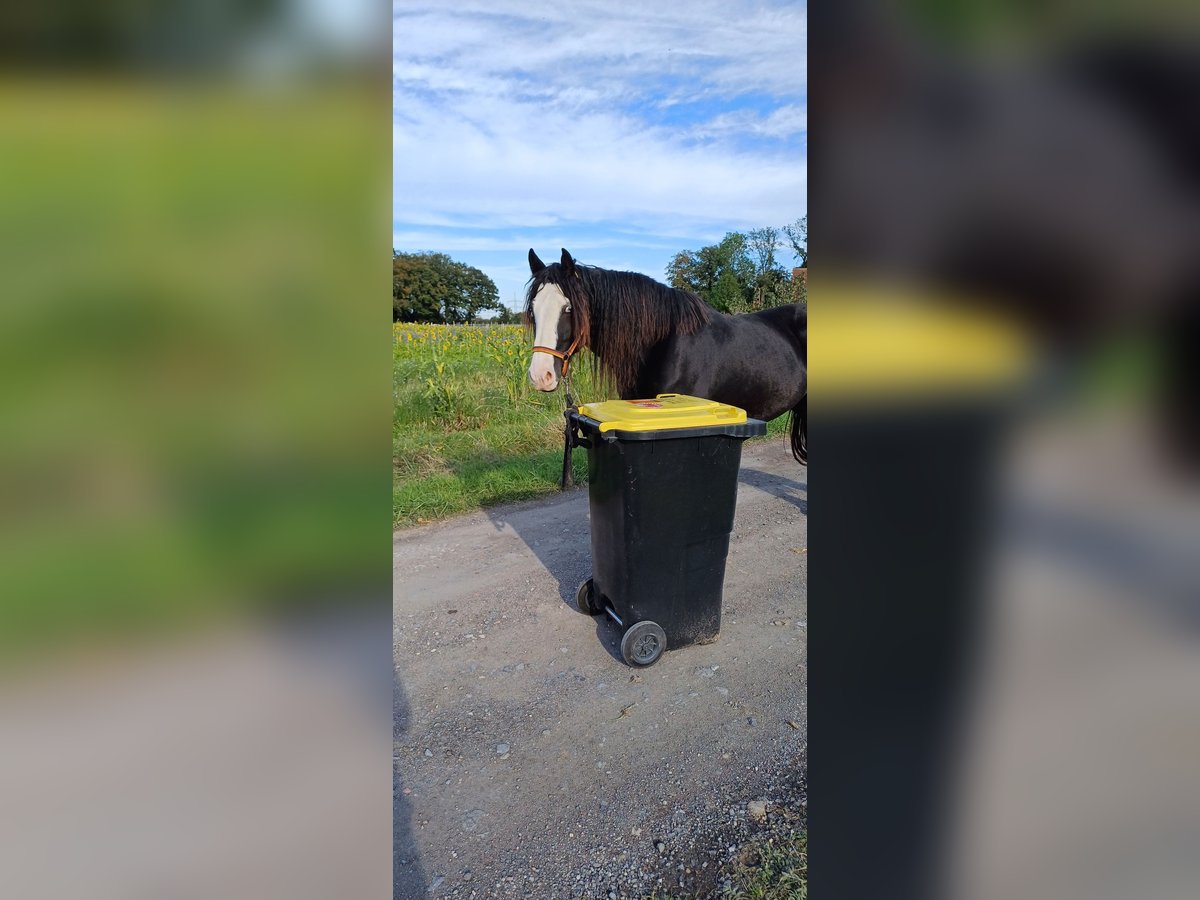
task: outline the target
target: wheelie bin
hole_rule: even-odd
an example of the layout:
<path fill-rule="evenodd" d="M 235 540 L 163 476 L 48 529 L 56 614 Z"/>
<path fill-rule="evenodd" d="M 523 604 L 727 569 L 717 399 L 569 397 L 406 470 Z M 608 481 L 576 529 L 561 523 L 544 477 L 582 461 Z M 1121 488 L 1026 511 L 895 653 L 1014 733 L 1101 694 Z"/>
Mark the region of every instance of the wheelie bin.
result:
<path fill-rule="evenodd" d="M 815 689 L 809 692 L 809 730 L 821 738 L 811 744 L 807 763 L 822 774 L 809 795 L 810 809 L 822 811 L 822 827 L 812 840 L 828 862 L 823 876 L 836 896 L 878 896 L 884 871 L 890 898 L 942 897 L 943 864 L 954 838 L 955 792 L 963 771 L 965 727 L 977 714 L 970 707 L 991 612 L 986 603 L 1001 500 L 1003 446 L 1034 384 L 1034 347 L 1017 322 L 929 290 L 826 285 L 810 322 L 821 336 L 810 345 L 810 425 L 816 422 L 811 461 L 827 498 L 809 537 L 811 555 L 820 561 L 807 618 L 811 635 L 806 662 Z M 866 853 L 878 868 L 861 865 Z"/>
<path fill-rule="evenodd" d="M 613 400 L 583 405 L 568 415 L 576 445 L 587 447 L 593 576 L 582 583 L 577 594 L 578 608 L 591 615 L 606 614 L 624 630 L 620 649 L 625 662 L 636 667 L 655 663 L 666 649 L 714 641 L 719 633 L 725 564 L 736 504 L 737 480 L 743 440 L 766 433 L 766 422 L 749 418 L 742 409 L 702 398 L 676 394 L 662 394 L 647 400 Z"/>

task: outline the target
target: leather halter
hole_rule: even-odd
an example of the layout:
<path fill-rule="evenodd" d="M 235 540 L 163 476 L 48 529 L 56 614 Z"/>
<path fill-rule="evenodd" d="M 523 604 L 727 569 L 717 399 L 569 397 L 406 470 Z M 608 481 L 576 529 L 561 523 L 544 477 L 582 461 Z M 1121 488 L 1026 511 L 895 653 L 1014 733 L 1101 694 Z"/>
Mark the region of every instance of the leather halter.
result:
<path fill-rule="evenodd" d="M 532 352 L 535 353 L 541 352 L 546 353 L 558 359 L 562 360 L 562 375 L 565 379 L 568 374 L 569 366 L 572 355 L 577 351 L 581 339 L 581 335 L 576 335 L 572 342 L 565 352 L 556 349 L 535 345 Z"/>
<path fill-rule="evenodd" d="M 543 352 L 562 361 L 562 377 L 567 379 L 571 357 L 578 350 L 582 337 L 581 329 L 575 329 L 575 333 L 571 343 L 565 352 L 552 348 L 536 345 L 532 349 L 533 353 Z M 571 308 L 569 304 L 564 308 L 563 312 L 569 312 Z"/>

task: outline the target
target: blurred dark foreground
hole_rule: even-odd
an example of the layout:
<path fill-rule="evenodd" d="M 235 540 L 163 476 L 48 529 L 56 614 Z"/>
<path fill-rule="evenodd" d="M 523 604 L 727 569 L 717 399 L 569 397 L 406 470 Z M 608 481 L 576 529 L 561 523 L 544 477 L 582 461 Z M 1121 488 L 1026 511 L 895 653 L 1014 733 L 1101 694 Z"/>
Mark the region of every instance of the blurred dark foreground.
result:
<path fill-rule="evenodd" d="M 388 891 L 390 662 L 388 334 L 377 300 L 387 288 L 390 142 L 386 4 L 25 3 L 0 14 L 0 270 L 5 274 L 0 319 L 0 727 L 6 765 L 0 779 L 0 865 L 7 895 L 26 897 L 286 897 L 383 896 Z"/>
<path fill-rule="evenodd" d="M 814 896 L 914 898 L 1163 898 L 1192 896 L 1200 876 L 1200 513 L 1197 378 L 1200 272 L 1200 46 L 1192 23 L 1132 5 L 853 2 L 810 7 L 812 285 L 811 534 L 809 685 L 810 877 Z M 976 323 L 963 331 L 935 326 L 932 311 Z"/>

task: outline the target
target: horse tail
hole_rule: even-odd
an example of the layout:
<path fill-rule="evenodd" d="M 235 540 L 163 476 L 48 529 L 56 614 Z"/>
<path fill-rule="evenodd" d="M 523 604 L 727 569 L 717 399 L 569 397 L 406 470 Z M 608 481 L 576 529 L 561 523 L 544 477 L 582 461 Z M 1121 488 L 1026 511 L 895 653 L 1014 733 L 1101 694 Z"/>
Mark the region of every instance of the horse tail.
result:
<path fill-rule="evenodd" d="M 791 411 L 790 436 L 792 455 L 800 464 L 807 465 L 807 395 L 806 392 L 796 407 Z"/>

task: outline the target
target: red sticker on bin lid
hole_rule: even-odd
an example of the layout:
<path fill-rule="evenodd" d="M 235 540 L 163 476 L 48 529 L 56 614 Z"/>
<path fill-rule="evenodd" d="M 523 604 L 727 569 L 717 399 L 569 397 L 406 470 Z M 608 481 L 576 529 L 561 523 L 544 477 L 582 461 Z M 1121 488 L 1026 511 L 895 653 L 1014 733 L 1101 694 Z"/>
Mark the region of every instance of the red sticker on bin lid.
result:
<path fill-rule="evenodd" d="M 663 403 L 653 400 L 641 400 L 639 401 L 629 401 L 630 405 L 642 408 L 663 408 Z"/>

